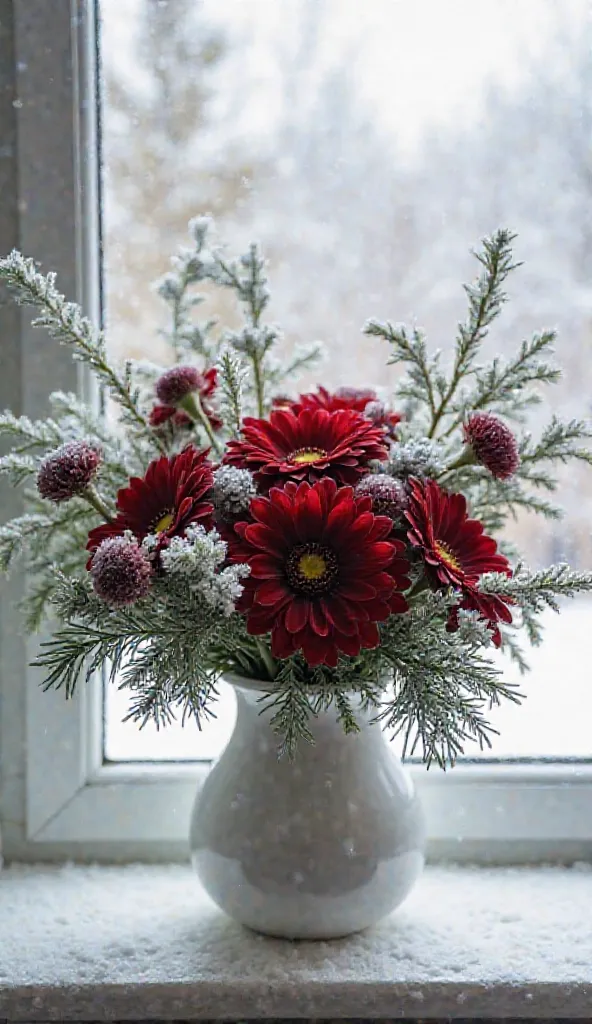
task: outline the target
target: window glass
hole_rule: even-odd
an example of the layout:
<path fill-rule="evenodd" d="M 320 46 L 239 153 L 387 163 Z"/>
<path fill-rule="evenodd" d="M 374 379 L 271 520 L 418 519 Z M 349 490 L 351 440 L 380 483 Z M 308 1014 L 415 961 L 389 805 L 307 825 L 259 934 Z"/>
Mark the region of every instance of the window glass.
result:
<path fill-rule="evenodd" d="M 184 240 L 189 217 L 206 209 L 215 213 L 221 237 L 234 249 L 259 238 L 271 262 L 272 318 L 284 327 L 287 346 L 320 338 L 330 354 L 323 369 L 302 384 L 393 386 L 397 370 L 385 367 L 386 349 L 359 332 L 368 316 L 420 323 L 434 346 L 449 348 L 466 305 L 460 284 L 475 274 L 468 248 L 502 224 L 518 232 L 516 256 L 526 264 L 510 283 L 510 303 L 487 343 L 487 354 L 509 354 L 535 327 L 558 326 L 563 380 L 531 414 L 535 433 L 553 410 L 565 417 L 592 412 L 592 365 L 589 357 L 592 320 L 592 183 L 589 152 L 592 127 L 592 16 L 585 0 L 485 0 L 481 1 L 393 0 L 245 0 L 101 0 L 104 285 L 109 339 L 115 355 L 159 362 L 166 358 L 158 333 L 165 313 L 149 284 L 167 270 L 169 256 Z M 534 671 L 522 681 L 526 705 L 495 710 L 490 718 L 502 733 L 489 754 L 502 757 L 589 756 L 589 666 L 592 654 L 592 606 L 581 599 L 565 608 L 561 619 L 549 613 L 546 644 L 529 655 Z M 563 522 L 521 516 L 507 533 L 532 566 L 568 558 L 576 567 L 591 565 L 592 477 L 588 468 L 570 466 L 562 472 L 558 500 L 568 510 Z M 106 695 L 106 755 L 111 759 L 212 757 L 233 728 L 234 697 L 224 688 L 217 720 L 199 734 L 193 725 L 161 731 L 120 724 L 126 697 L 111 688 Z M 233 315 L 218 299 L 211 312 L 225 319 Z"/>

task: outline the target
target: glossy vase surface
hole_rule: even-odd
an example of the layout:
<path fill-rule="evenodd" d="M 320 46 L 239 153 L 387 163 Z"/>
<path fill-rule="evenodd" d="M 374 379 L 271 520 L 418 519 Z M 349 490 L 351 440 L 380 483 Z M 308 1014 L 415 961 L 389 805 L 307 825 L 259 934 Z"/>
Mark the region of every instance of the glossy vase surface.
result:
<path fill-rule="evenodd" d="M 333 707 L 308 720 L 316 744 L 300 742 L 294 760 L 278 759 L 278 737 L 269 725 L 274 711 L 261 711 L 262 684 L 230 676 L 237 695 L 237 718 L 233 735 L 197 794 L 192 816 L 190 842 L 193 864 L 206 891 L 229 916 L 254 930 L 279 937 L 325 939 L 343 936 L 367 928 L 391 912 L 406 897 L 423 868 L 424 827 L 422 811 L 410 776 L 397 757 L 379 723 L 371 723 L 377 709 L 356 710 L 360 733 L 345 735 Z"/>

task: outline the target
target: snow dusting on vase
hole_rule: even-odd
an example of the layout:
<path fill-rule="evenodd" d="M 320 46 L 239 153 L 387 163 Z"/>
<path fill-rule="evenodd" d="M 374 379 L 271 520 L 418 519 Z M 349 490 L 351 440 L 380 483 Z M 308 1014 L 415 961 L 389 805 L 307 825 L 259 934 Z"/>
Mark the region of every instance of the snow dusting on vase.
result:
<path fill-rule="evenodd" d="M 346 736 L 332 708 L 309 720 L 315 744 L 300 743 L 295 761 L 277 757 L 278 738 L 270 726 L 272 711 L 260 713 L 265 684 L 229 676 L 237 694 L 237 721 L 232 737 L 198 793 L 192 815 L 190 843 L 193 864 L 207 893 L 231 918 L 261 933 L 293 939 L 331 939 L 359 931 L 387 916 L 408 895 L 423 867 L 424 828 L 422 812 L 411 779 L 397 758 L 379 723 L 371 723 L 377 709 L 356 712 L 360 733 Z"/>

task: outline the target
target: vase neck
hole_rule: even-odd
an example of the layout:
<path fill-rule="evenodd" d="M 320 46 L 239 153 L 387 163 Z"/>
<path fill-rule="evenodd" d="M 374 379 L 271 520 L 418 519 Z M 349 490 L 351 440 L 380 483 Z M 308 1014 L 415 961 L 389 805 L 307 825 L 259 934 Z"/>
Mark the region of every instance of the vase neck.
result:
<path fill-rule="evenodd" d="M 273 691 L 268 683 L 262 683 L 252 680 L 243 680 L 235 677 L 228 680 L 233 686 L 237 697 L 237 714 L 245 725 L 250 721 L 269 726 L 278 708 L 271 706 Z M 311 711 L 308 721 L 309 728 L 315 738 L 327 737 L 332 734 L 345 736 L 342 723 L 338 719 L 335 705 L 331 704 L 328 708 L 321 710 L 315 716 Z M 372 705 L 364 708 L 360 696 L 354 692 L 350 697 L 350 704 L 360 731 L 367 731 L 378 712 L 378 708 Z"/>

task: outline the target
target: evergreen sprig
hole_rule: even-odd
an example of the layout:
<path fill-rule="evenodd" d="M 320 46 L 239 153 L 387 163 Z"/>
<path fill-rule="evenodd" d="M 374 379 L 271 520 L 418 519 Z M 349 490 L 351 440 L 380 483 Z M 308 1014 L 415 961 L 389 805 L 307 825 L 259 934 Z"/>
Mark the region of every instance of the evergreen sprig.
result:
<path fill-rule="evenodd" d="M 94 328 L 76 303 L 68 302 L 56 287 L 56 273 L 44 275 L 38 272 L 33 259 L 25 257 L 14 249 L 10 255 L 0 260 L 0 279 L 6 284 L 17 303 L 32 306 L 39 310 L 39 316 L 32 321 L 33 326 L 44 329 L 61 343 L 71 348 L 74 359 L 88 365 L 121 408 L 123 418 L 127 426 L 147 439 L 157 448 L 162 447 L 158 437 L 148 424 L 138 405 L 138 396 L 132 392 L 127 377 L 118 373 L 108 360 L 104 334 Z"/>
<path fill-rule="evenodd" d="M 516 356 L 508 361 L 496 356 L 489 365 L 475 368 L 473 388 L 461 393 L 451 407 L 452 418 L 442 436 L 449 437 L 463 422 L 469 413 L 484 410 L 501 413 L 510 419 L 522 422 L 531 406 L 538 404 L 541 400 L 539 385 L 558 383 L 561 378 L 561 371 L 548 359 L 553 355 L 556 336 L 554 331 L 549 330 L 534 334 L 530 340 L 523 341 Z"/>
<path fill-rule="evenodd" d="M 366 334 L 382 337 L 391 345 L 390 363 L 404 363 L 407 368 L 407 374 L 400 383 L 397 392 L 398 397 L 426 410 L 428 416 L 426 432 L 428 438 L 447 436 L 451 428 L 445 428 L 446 419 L 459 408 L 455 404 L 459 390 L 469 377 L 479 372 L 475 362 L 490 327 L 499 314 L 507 298 L 503 286 L 508 276 L 519 264 L 513 262 L 512 243 L 516 236 L 503 228 L 490 237 L 483 240 L 483 249 L 473 254 L 483 269 L 474 282 L 464 286 L 469 302 L 468 318 L 459 324 L 452 367 L 447 376 L 442 369 L 440 352 L 429 356 L 423 333 L 416 328 L 410 331 L 402 325 L 383 324 L 375 320 L 369 320 L 364 329 Z M 515 385 L 506 381 L 506 387 Z M 515 374 L 521 370 L 516 367 Z"/>
<path fill-rule="evenodd" d="M 205 295 L 195 291 L 195 285 L 208 280 L 211 260 L 208 247 L 213 226 L 210 216 L 201 216 L 189 221 L 189 232 L 193 243 L 190 248 L 181 248 L 172 260 L 172 269 L 157 282 L 156 290 L 169 307 L 171 319 L 170 327 L 160 332 L 171 347 L 175 362 L 179 362 L 189 354 L 205 357 L 208 364 L 214 361 L 218 342 L 210 336 L 217 322 L 213 317 L 197 324 L 192 313 L 205 301 Z"/>
<path fill-rule="evenodd" d="M 244 392 L 248 371 L 239 357 L 228 348 L 224 348 L 219 357 L 218 364 L 218 375 L 221 397 L 220 410 L 227 429 L 232 437 L 236 437 L 240 435 L 243 414 Z"/>
<path fill-rule="evenodd" d="M 579 593 L 592 593 L 592 573 L 573 571 L 567 563 L 560 563 L 537 571 L 531 571 L 519 565 L 511 577 L 496 573 L 486 573 L 479 579 L 479 590 L 485 594 L 497 594 L 522 606 L 535 613 L 539 613 L 547 606 L 559 612 L 558 597 L 572 597 Z"/>

